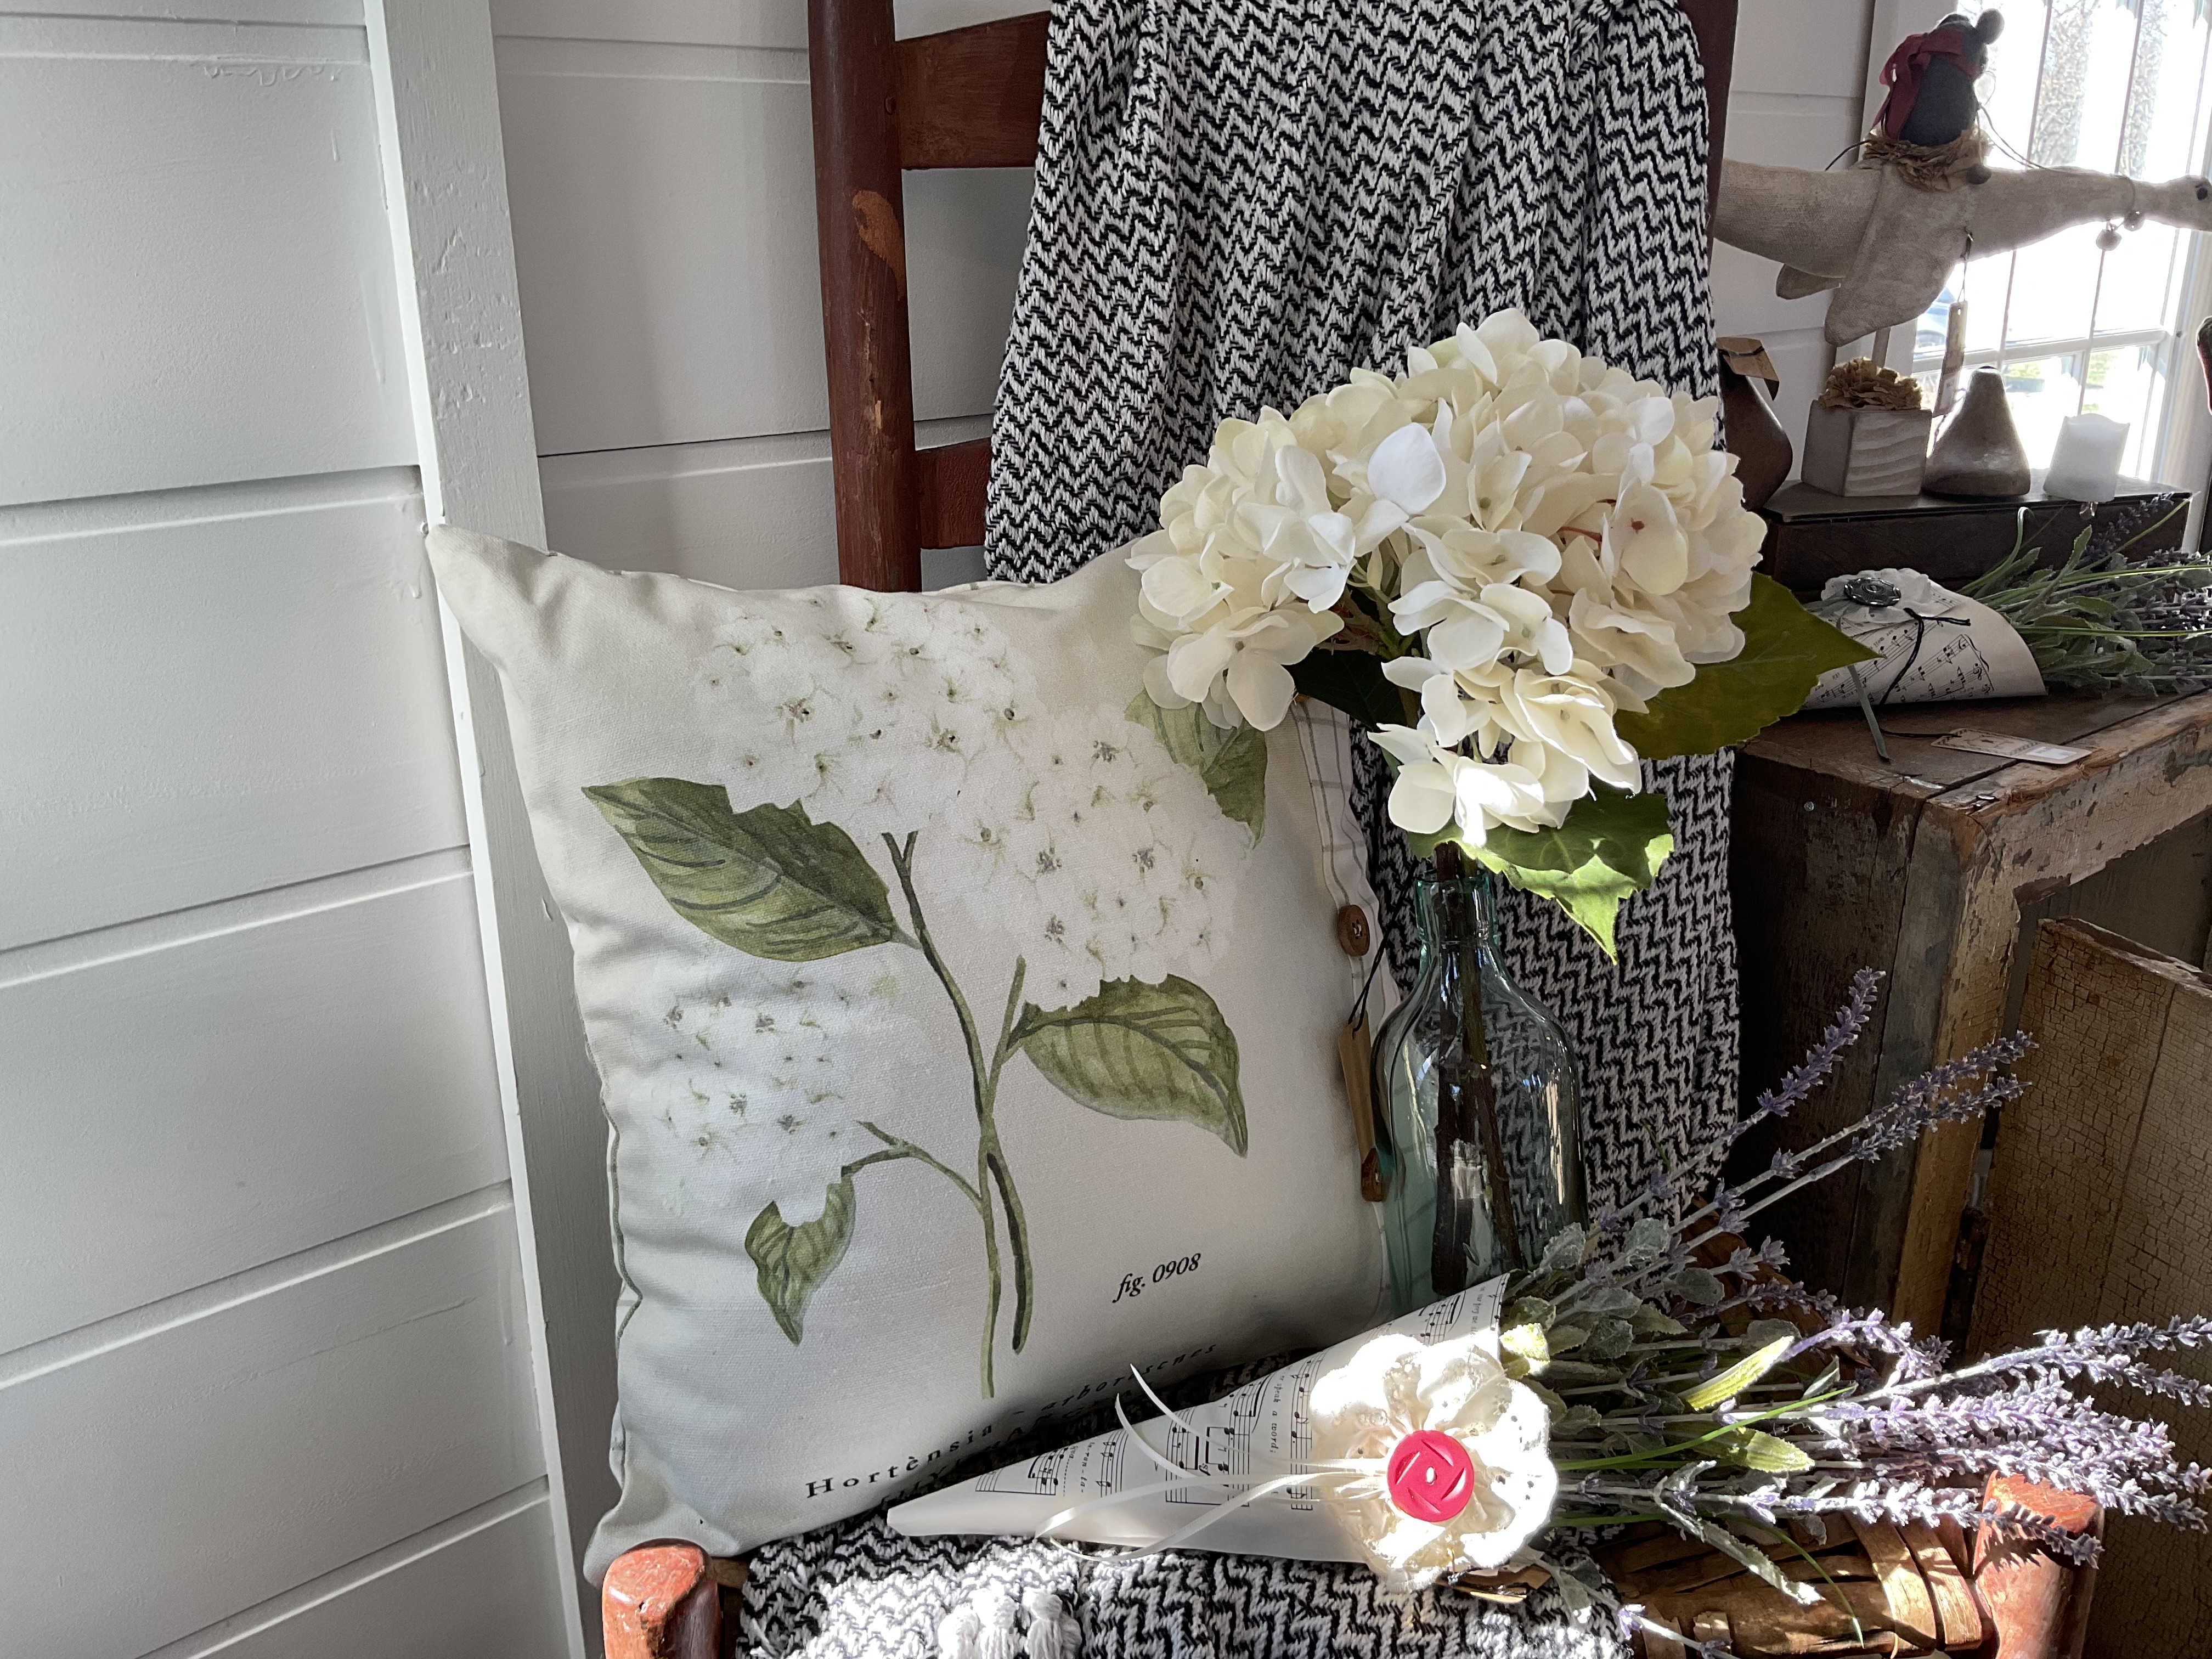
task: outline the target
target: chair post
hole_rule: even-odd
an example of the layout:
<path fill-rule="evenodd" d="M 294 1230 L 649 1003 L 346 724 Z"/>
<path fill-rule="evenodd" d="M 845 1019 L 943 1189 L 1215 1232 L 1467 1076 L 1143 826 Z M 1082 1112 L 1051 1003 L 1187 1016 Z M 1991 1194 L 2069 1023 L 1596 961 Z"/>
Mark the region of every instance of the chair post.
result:
<path fill-rule="evenodd" d="M 895 592 L 920 589 L 921 563 L 892 0 L 808 0 L 809 41 L 822 289 L 841 580 L 854 586 Z"/>

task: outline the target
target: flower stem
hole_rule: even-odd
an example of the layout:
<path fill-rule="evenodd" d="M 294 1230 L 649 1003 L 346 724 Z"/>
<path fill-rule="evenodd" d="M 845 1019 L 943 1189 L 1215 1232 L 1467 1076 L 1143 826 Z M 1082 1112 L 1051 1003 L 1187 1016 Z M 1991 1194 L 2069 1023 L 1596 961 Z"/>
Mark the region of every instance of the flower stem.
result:
<path fill-rule="evenodd" d="M 991 1094 L 996 1079 L 996 1066 L 987 1068 L 975 1021 L 968 1002 L 932 939 L 912 879 L 912 859 L 918 832 L 910 832 L 902 845 L 889 832 L 883 836 L 902 890 L 914 930 L 913 940 L 939 978 L 955 1009 L 969 1054 L 979 1131 L 976 1172 L 971 1192 L 976 1195 L 984 1230 L 988 1280 L 986 1317 L 981 1340 L 982 1395 L 994 1397 L 994 1358 L 996 1324 L 1002 1294 L 995 1210 L 983 1195 L 993 1179 L 992 1160 L 999 1155 Z M 1026 1237 L 1018 1240 L 1022 1254 L 1017 1263 L 1018 1281 L 1027 1281 Z M 1011 1190 L 1011 1181 L 1000 1180 L 1001 1196 Z"/>
<path fill-rule="evenodd" d="M 1009 1245 L 1014 1261 L 1016 1304 L 1012 1346 L 1018 1353 L 1025 1346 L 1034 1306 L 1034 1277 L 1024 1212 L 995 1127 L 995 1095 L 1003 1066 L 1013 1051 L 1012 1041 L 1020 1009 L 1026 970 L 1025 958 L 1018 957 L 1010 983 L 1000 1031 L 983 1092 L 986 1101 L 982 1141 L 987 1164 L 1006 1212 Z"/>

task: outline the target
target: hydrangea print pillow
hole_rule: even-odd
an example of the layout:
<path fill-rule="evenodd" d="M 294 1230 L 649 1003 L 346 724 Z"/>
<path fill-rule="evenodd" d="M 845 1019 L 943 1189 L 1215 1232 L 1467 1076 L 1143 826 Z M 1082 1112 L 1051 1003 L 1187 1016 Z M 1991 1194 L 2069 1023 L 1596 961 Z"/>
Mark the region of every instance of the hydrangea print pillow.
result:
<path fill-rule="evenodd" d="M 1156 1379 L 1349 1334 L 1376 1316 L 1383 1273 L 1373 1211 L 1362 1201 L 1334 1040 L 1364 969 L 1334 943 L 1338 906 L 1364 900 L 1340 794 L 1314 781 L 1342 768 L 1343 724 L 1316 709 L 1266 735 L 1152 702 L 1127 624 L 1138 579 L 1116 558 L 1049 586 L 890 595 L 842 588 L 742 594 L 670 576 L 628 574 L 448 528 L 431 548 L 442 593 L 501 673 L 539 856 L 575 947 L 577 990 L 610 1122 L 620 1401 L 612 1455 L 623 1489 L 587 1559 L 594 1577 L 624 1547 L 673 1534 L 729 1554 L 909 1493 L 964 1454 L 1047 1415 L 1109 1395 L 1133 1364 Z"/>

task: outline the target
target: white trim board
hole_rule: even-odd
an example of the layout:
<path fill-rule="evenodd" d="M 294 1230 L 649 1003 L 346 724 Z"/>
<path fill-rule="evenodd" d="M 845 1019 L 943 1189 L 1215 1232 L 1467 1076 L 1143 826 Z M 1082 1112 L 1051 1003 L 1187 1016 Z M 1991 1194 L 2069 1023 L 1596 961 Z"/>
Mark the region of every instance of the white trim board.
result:
<path fill-rule="evenodd" d="M 572 989 L 567 940 L 537 870 L 495 672 L 463 641 L 450 611 L 442 614 L 469 834 L 478 871 L 478 908 L 517 1218 L 539 1423 L 556 1527 L 557 1577 L 576 1593 L 561 1599 L 561 1621 L 568 1659 L 584 1659 L 592 1600 L 574 1572 L 580 1528 L 588 1528 L 610 1477 L 570 1500 L 569 1482 L 602 1462 L 614 1391 L 605 1325 L 612 1316 L 614 1286 L 603 1183 L 605 1130 Z M 368 0 L 368 35 L 399 290 L 404 351 L 428 517 L 542 545 L 544 525 L 507 202 L 489 0 Z"/>

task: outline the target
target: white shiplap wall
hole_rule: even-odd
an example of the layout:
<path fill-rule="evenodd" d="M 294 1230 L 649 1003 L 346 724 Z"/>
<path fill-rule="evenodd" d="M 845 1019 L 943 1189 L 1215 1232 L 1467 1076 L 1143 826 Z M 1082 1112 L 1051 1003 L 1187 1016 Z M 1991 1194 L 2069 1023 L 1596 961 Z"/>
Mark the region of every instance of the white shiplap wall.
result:
<path fill-rule="evenodd" d="M 539 1658 L 570 1651 L 534 1390 L 526 1308 L 440 633 L 422 552 L 422 496 L 368 42 L 358 0 L 43 0 L 0 7 L 0 1607 L 6 1650 L 50 1658 Z"/>
<path fill-rule="evenodd" d="M 1869 32 L 1876 6 L 1894 0 L 1741 0 L 1724 149 L 1734 158 L 1770 165 L 1822 169 L 1863 133 Z M 1788 301 L 1773 293 L 1777 264 L 1720 244 L 1712 261 L 1716 311 L 1720 334 L 1763 337 L 1782 381 L 1775 410 L 1801 457 L 1807 413 L 1835 359 L 1821 335 L 1829 300 L 1826 293 Z"/>

